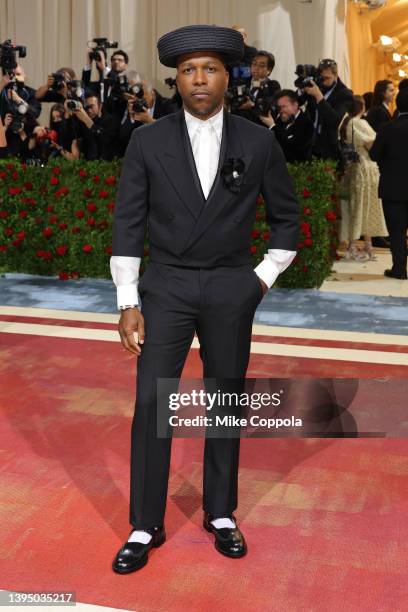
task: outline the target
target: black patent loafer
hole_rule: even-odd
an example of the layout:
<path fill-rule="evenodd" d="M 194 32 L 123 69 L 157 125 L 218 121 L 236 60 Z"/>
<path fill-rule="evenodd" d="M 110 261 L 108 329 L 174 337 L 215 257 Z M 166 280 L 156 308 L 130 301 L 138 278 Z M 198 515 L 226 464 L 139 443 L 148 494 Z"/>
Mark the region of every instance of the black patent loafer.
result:
<path fill-rule="evenodd" d="M 148 561 L 148 552 L 151 548 L 160 546 L 166 541 L 166 535 L 164 526 L 143 530 L 153 535 L 151 539 L 147 544 L 136 542 L 126 542 L 118 552 L 112 564 L 112 568 L 116 573 L 127 574 L 142 568 Z M 132 533 L 137 529 L 134 529 L 130 532 Z"/>
<path fill-rule="evenodd" d="M 388 269 L 384 271 L 384 276 L 388 277 L 402 280 L 406 280 L 407 278 L 407 274 L 405 273 L 400 274 L 396 274 L 392 269 Z"/>
<path fill-rule="evenodd" d="M 222 554 L 231 558 L 238 558 L 244 556 L 247 552 L 247 546 L 243 535 L 237 526 L 234 528 L 216 528 L 211 522 L 215 518 L 208 513 L 204 513 L 203 526 L 207 531 L 215 535 L 215 549 Z M 227 518 L 231 518 L 236 523 L 235 515 L 232 515 Z"/>

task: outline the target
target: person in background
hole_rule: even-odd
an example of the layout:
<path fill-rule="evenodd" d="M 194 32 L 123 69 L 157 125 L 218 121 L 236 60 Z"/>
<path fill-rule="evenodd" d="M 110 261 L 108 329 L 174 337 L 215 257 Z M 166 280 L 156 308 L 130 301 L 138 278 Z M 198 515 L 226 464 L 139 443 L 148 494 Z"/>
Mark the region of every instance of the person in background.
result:
<path fill-rule="evenodd" d="M 377 164 L 370 159 L 369 151 L 372 146 L 376 136 L 375 132 L 363 117 L 365 110 L 364 97 L 355 95 L 353 99 L 353 105 L 349 114 L 342 123 L 340 130 L 343 141 L 349 144 L 353 144 L 359 156 L 359 162 L 348 162 L 343 180 L 344 186 L 349 194 L 348 209 L 348 214 L 342 216 L 341 239 L 350 241 L 344 258 L 357 261 L 375 260 L 372 247 L 371 236 L 387 236 L 387 230 L 381 203 L 378 197 L 379 172 Z M 356 242 L 363 235 L 365 244 L 363 253 L 359 251 Z"/>
<path fill-rule="evenodd" d="M 384 126 L 377 135 L 376 139 L 370 151 L 370 156 L 372 160 L 378 163 L 380 171 L 379 195 L 382 199 L 385 218 L 390 238 L 392 259 L 392 269 L 385 269 L 384 276 L 399 279 L 407 279 L 407 241 L 408 217 L 408 88 L 403 88 L 397 95 L 397 108 L 399 112 L 397 119 Z"/>
<path fill-rule="evenodd" d="M 118 124 L 115 118 L 103 111 L 102 103 L 95 94 L 85 97 L 85 105 L 78 108 L 74 113 L 77 118 L 81 123 L 81 127 L 79 137 L 79 141 L 75 143 L 83 154 L 86 160 L 92 160 L 101 159 L 110 161 L 119 156 L 119 145 L 117 137 L 118 129 Z"/>
<path fill-rule="evenodd" d="M 46 83 L 37 88 L 35 95 L 35 99 L 45 102 L 64 103 L 68 95 L 68 82 L 76 78 L 74 69 L 67 67 L 63 67 L 58 69 L 55 73 L 48 75 Z"/>
<path fill-rule="evenodd" d="M 275 97 L 275 101 L 279 114 L 276 123 L 270 111 L 267 116 L 260 116 L 260 118 L 267 127 L 273 131 L 284 153 L 287 162 L 290 163 L 307 161 L 311 160 L 313 143 L 314 127 L 309 117 L 300 109 L 298 98 L 296 92 L 288 89 L 279 91 Z"/>
<path fill-rule="evenodd" d="M 363 116 L 364 119 L 366 119 L 368 113 L 372 106 L 374 94 L 374 93 L 370 91 L 364 93 L 363 96 L 365 107 L 365 112 Z"/>
<path fill-rule="evenodd" d="M 381 127 L 392 120 L 392 116 L 389 108 L 395 96 L 395 87 L 391 80 L 380 80 L 375 84 L 373 96 L 372 105 L 367 114 L 366 118 L 368 122 L 377 133 Z"/>
<path fill-rule="evenodd" d="M 229 86 L 231 87 L 236 81 L 240 81 L 243 79 L 250 79 L 251 75 L 250 66 L 257 52 L 255 47 L 248 45 L 248 35 L 246 30 L 242 25 L 236 24 L 231 27 L 242 35 L 244 42 L 244 54 L 241 60 L 233 62 L 228 66 L 229 78 Z"/>

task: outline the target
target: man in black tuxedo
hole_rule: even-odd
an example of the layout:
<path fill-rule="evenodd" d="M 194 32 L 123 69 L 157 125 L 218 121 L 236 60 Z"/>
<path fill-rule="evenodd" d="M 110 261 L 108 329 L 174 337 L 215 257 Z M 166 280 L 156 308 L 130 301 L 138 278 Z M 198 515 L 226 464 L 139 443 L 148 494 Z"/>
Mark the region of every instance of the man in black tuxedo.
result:
<path fill-rule="evenodd" d="M 273 131 L 284 153 L 287 162 L 290 163 L 307 161 L 311 160 L 313 143 L 314 127 L 309 117 L 300 109 L 298 99 L 296 92 L 289 90 L 282 90 L 275 95 L 276 106 L 279 112 L 276 123 L 270 111 L 266 116 L 260 116 L 261 120 Z"/>
<path fill-rule="evenodd" d="M 244 379 L 248 366 L 253 315 L 264 294 L 295 256 L 299 229 L 299 208 L 281 149 L 272 133 L 242 118 L 228 114 L 223 107 L 224 95 L 228 85 L 227 61 L 242 58 L 243 42 L 242 35 L 230 28 L 206 25 L 181 27 L 158 40 L 159 60 L 166 66 L 177 68 L 177 86 L 183 101 L 182 109 L 134 131 L 126 152 L 118 192 L 114 221 L 111 271 L 118 293 L 118 306 L 123 310 L 118 326 L 123 347 L 138 357 L 136 406 L 132 425 L 130 503 L 130 522 L 133 528 L 128 539 L 113 560 L 113 570 L 119 573 L 130 573 L 146 564 L 149 550 L 165 541 L 164 519 L 170 462 L 171 438 L 157 437 L 157 378 L 179 379 L 195 333 L 198 337 L 205 379 Z M 239 436 L 225 439 L 206 437 L 204 454 L 203 503 L 205 529 L 214 534 L 216 550 L 231 558 L 243 557 L 247 550 L 246 542 L 232 514 L 237 506 Z M 270 229 L 268 252 L 254 271 L 250 262 L 251 232 L 255 218 L 257 196 L 263 192 Z M 137 283 L 140 260 L 143 255 L 146 226 L 148 224 L 151 260 L 138 286 L 142 307 L 138 309 Z"/>
<path fill-rule="evenodd" d="M 383 126 L 378 133 L 373 145 L 369 152 L 371 158 L 378 163 L 380 171 L 379 196 L 382 200 L 385 218 L 390 237 L 392 260 L 393 264 L 390 270 L 385 270 L 384 275 L 388 277 L 400 279 L 407 279 L 407 241 L 408 219 L 408 130 L 408 89 L 403 89 L 397 97 L 398 118 Z"/>
<path fill-rule="evenodd" d="M 319 76 L 319 85 L 313 81 L 298 93 L 300 106 L 306 103 L 306 112 L 309 116 L 315 128 L 313 154 L 320 159 L 331 159 L 335 160 L 339 159 L 338 138 L 338 128 L 345 114 L 351 110 L 353 99 L 353 93 L 341 80 L 338 75 L 338 65 L 333 59 L 325 59 L 320 61 L 318 66 Z"/>

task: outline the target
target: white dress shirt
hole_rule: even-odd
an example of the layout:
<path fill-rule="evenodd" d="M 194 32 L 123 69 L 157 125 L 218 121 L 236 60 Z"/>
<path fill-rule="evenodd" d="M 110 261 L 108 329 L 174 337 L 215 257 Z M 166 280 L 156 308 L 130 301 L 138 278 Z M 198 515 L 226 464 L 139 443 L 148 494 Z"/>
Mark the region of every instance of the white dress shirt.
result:
<path fill-rule="evenodd" d="M 217 114 L 206 120 L 202 120 L 193 116 L 184 108 L 185 119 L 195 162 L 201 185 L 205 198 L 207 198 L 217 173 L 223 126 L 223 107 Z M 139 305 L 137 288 L 141 258 L 137 257 L 111 256 L 110 267 L 112 277 L 117 289 L 117 307 L 128 305 Z M 279 249 L 269 249 L 264 255 L 264 259 L 255 269 L 256 274 L 264 281 L 269 288 L 273 285 L 278 275 L 288 267 L 296 255 L 296 251 L 290 251 Z"/>

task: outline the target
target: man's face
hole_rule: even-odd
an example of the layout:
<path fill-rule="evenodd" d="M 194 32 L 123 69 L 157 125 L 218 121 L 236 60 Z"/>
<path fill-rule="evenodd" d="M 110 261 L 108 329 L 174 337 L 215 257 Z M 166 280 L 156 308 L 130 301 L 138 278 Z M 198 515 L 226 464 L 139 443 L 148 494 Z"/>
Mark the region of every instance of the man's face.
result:
<path fill-rule="evenodd" d="M 390 103 L 393 101 L 395 93 L 395 88 L 393 84 L 391 83 L 387 85 L 387 88 L 385 94 L 385 102 Z"/>
<path fill-rule="evenodd" d="M 268 66 L 268 59 L 263 56 L 255 56 L 252 61 L 251 66 L 251 75 L 254 80 L 262 80 L 268 77 L 271 71 Z"/>
<path fill-rule="evenodd" d="M 86 111 L 88 115 L 91 119 L 94 119 L 100 115 L 101 106 L 97 98 L 93 97 L 90 97 L 86 99 L 85 103 L 86 107 Z"/>
<path fill-rule="evenodd" d="M 324 68 L 320 70 L 320 74 L 322 81 L 323 86 L 329 89 L 333 86 L 337 78 L 337 75 L 329 68 Z"/>
<path fill-rule="evenodd" d="M 26 75 L 23 68 L 22 67 L 18 65 L 15 69 L 14 71 L 14 75 L 15 75 L 17 81 L 21 83 L 24 83 L 26 76 Z"/>
<path fill-rule="evenodd" d="M 291 101 L 289 97 L 283 96 L 277 100 L 277 106 L 279 110 L 281 120 L 286 123 L 298 112 L 299 106 L 297 102 Z"/>
<path fill-rule="evenodd" d="M 111 60 L 111 65 L 112 69 L 116 72 L 122 72 L 127 69 L 127 65 L 124 58 L 121 54 L 117 54 L 119 55 L 112 55 Z"/>
<path fill-rule="evenodd" d="M 197 52 L 189 54 L 184 54 L 179 59 L 177 67 L 177 74 L 176 78 L 178 90 L 183 100 L 185 108 L 195 116 L 205 119 L 211 116 L 223 106 L 224 94 L 228 86 L 228 73 L 218 54 L 210 52 Z"/>

